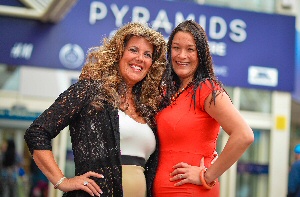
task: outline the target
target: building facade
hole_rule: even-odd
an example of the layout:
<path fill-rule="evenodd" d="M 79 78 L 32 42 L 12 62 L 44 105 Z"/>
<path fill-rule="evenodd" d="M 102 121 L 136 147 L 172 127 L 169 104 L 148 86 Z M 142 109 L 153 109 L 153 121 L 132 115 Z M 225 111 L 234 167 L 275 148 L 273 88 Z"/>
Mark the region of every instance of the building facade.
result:
<path fill-rule="evenodd" d="M 65 17 L 56 23 L 42 22 L 36 19 L 15 18 L 10 16 L 0 16 L 1 34 L 4 39 L 0 40 L 5 44 L 0 46 L 2 53 L 0 57 L 0 141 L 9 138 L 14 138 L 17 143 L 17 152 L 23 156 L 25 169 L 29 171 L 30 156 L 24 143 L 23 136 L 25 131 L 33 120 L 52 103 L 57 96 L 77 80 L 84 61 L 85 54 L 89 47 L 101 45 L 101 37 L 111 35 L 116 28 L 129 21 L 140 21 L 150 23 L 156 29 L 164 34 L 167 38 L 173 27 L 181 21 L 190 18 L 200 23 L 207 31 L 218 77 L 224 82 L 235 106 L 242 114 L 253 130 L 255 135 L 255 142 L 236 164 L 221 176 L 221 197 L 261 197 L 286 196 L 287 190 L 287 179 L 289 166 L 292 161 L 290 155 L 292 147 L 300 141 L 300 124 L 298 119 L 300 95 L 298 89 L 297 75 L 300 62 L 296 53 L 300 27 L 299 23 L 300 3 L 295 0 L 268 0 L 264 1 L 248 0 L 228 0 L 158 1 L 160 8 L 151 3 L 130 0 L 126 1 L 78 1 Z M 53 150 L 61 169 L 65 169 L 66 176 L 73 176 L 74 170 L 70 139 L 67 127 L 53 142 Z M 224 147 L 228 137 L 225 132 L 221 131 L 218 143 L 218 153 Z M 60 196 L 61 192 L 52 190 L 52 185 L 49 189 L 49 196 Z M 17 36 L 12 33 L 19 29 L 23 33 Z"/>

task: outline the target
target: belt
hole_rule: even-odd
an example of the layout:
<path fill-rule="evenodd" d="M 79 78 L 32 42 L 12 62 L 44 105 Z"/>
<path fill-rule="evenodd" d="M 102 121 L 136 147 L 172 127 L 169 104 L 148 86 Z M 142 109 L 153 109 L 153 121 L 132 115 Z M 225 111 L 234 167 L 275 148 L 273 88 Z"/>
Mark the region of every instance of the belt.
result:
<path fill-rule="evenodd" d="M 133 165 L 140 166 L 144 168 L 145 168 L 145 164 L 146 162 L 144 158 L 136 156 L 126 155 L 121 155 L 121 164 L 124 165 Z"/>

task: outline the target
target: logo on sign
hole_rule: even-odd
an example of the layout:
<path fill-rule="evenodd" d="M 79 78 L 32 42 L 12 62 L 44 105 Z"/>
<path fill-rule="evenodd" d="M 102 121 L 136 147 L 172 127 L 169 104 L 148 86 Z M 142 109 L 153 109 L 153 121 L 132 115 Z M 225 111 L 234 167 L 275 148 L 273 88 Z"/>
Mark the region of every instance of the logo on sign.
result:
<path fill-rule="evenodd" d="M 258 85 L 276 87 L 278 84 L 278 70 L 275 68 L 264 67 L 254 66 L 250 66 L 248 69 L 248 83 L 254 85 Z"/>
<path fill-rule="evenodd" d="M 81 66 L 82 66 L 84 59 L 84 53 L 82 49 L 79 45 L 75 44 L 69 44 L 71 43 L 64 45 L 61 49 L 59 53 L 59 58 L 61 63 L 67 68 L 71 69 L 75 69 Z"/>

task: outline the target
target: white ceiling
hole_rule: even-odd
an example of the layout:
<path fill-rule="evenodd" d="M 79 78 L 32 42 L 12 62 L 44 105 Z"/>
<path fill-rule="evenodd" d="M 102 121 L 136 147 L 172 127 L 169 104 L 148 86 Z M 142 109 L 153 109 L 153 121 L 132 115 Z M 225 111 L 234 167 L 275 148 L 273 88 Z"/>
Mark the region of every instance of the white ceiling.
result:
<path fill-rule="evenodd" d="M 25 6 L 21 7 L 5 5 L 0 5 L 0 15 L 14 17 L 24 18 L 36 20 L 39 20 L 43 22 L 51 22 L 56 23 L 63 19 L 64 17 L 77 2 L 79 0 L 18 0 Z"/>

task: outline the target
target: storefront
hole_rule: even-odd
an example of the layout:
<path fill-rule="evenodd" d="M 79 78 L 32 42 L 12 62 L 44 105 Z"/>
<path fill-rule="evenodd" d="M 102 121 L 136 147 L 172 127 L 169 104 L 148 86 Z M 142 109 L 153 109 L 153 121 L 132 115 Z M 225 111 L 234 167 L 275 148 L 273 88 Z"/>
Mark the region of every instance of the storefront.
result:
<path fill-rule="evenodd" d="M 5 114 L 0 116 L 0 140 L 14 133 L 13 137 L 20 141 L 26 129 L 34 117 L 46 109 L 58 95 L 77 79 L 84 61 L 84 57 L 88 48 L 100 45 L 103 36 L 108 36 L 113 33 L 115 29 L 130 21 L 139 21 L 148 23 L 155 29 L 161 32 L 167 38 L 173 28 L 181 21 L 185 19 L 194 19 L 206 29 L 218 77 L 226 86 L 234 104 L 241 112 L 255 133 L 255 142 L 237 163 L 221 177 L 221 197 L 234 196 L 238 197 L 251 196 L 264 197 L 285 196 L 287 189 L 287 179 L 289 160 L 289 149 L 292 93 L 294 89 L 295 49 L 295 17 L 273 14 L 267 14 L 179 2 L 157 1 L 161 6 L 153 6 L 157 3 L 129 0 L 125 2 L 119 0 L 114 2 L 108 1 L 79 1 L 62 21 L 57 24 L 42 23 L 38 21 L 0 17 L 0 26 L 7 27 L 0 30 L 1 38 L 0 53 L 1 73 L 11 74 L 3 84 L 0 94 L 0 109 Z M 67 176 L 72 176 L 73 171 L 72 154 L 67 127 L 53 143 L 54 152 L 59 164 Z M 222 150 L 228 137 L 225 133 L 221 132 L 218 145 L 218 152 Z M 19 109 L 19 116 L 11 116 L 14 106 L 24 106 Z M 29 157 L 23 141 L 19 151 L 26 157 Z M 23 33 L 16 37 L 11 37 L 16 30 Z M 50 196 L 54 196 L 54 191 L 50 188 Z M 18 65 L 14 67 L 9 65 Z M 185 9 L 181 10 L 184 5 Z"/>

